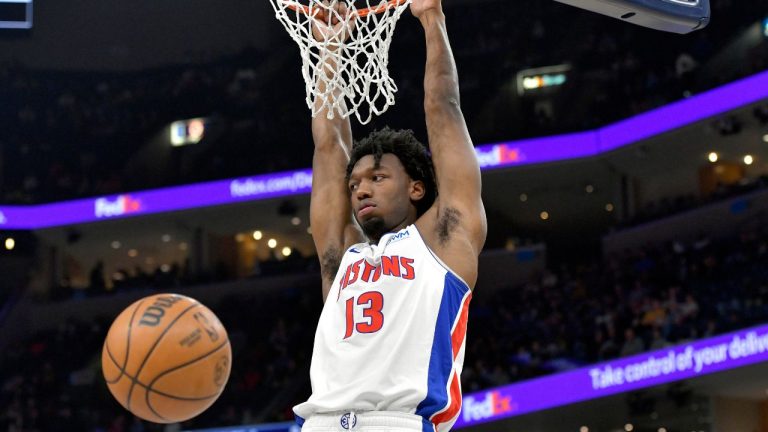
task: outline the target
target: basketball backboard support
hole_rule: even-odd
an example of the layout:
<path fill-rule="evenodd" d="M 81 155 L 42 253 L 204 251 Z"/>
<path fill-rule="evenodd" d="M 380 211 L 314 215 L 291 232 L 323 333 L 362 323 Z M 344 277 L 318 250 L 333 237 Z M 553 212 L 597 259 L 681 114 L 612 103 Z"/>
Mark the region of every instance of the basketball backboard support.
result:
<path fill-rule="evenodd" d="M 709 0 L 555 0 L 560 2 L 642 26 L 663 31 L 684 34 L 703 28 L 708 24 L 710 17 L 710 9 Z"/>

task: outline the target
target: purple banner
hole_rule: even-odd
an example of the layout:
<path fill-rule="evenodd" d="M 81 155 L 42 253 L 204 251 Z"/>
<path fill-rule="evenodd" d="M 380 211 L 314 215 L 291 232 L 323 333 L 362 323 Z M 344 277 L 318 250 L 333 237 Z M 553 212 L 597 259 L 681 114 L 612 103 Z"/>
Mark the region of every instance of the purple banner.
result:
<path fill-rule="evenodd" d="M 144 215 L 273 198 L 308 193 L 311 189 L 312 174 L 310 170 L 296 171 L 227 180 L 111 196 L 26 207 L 12 206 L 0 207 L 0 229 L 36 229 Z"/>
<path fill-rule="evenodd" d="M 767 71 L 699 95 L 593 131 L 515 141 L 477 147 L 476 151 L 481 170 L 553 162 L 594 156 L 758 101 L 768 97 L 768 75 Z M 33 206 L 0 206 L 0 229 L 39 229 L 126 217 L 252 201 L 308 193 L 311 189 L 311 169 L 234 179 L 104 197 Z"/>
<path fill-rule="evenodd" d="M 607 126 L 598 130 L 599 138 L 599 151 L 604 152 L 628 145 L 653 136 L 668 132 L 673 130 L 719 114 L 757 102 L 768 97 L 768 71 L 766 71 L 684 100 L 679 101 Z"/>
<path fill-rule="evenodd" d="M 529 139 L 476 147 L 476 152 L 481 169 L 487 169 L 507 167 L 518 165 L 528 165 L 593 156 L 598 155 L 598 134 L 592 131 L 578 133 Z"/>
<path fill-rule="evenodd" d="M 455 428 L 507 418 L 638 389 L 650 387 L 768 361 L 768 325 L 766 325 L 686 344 L 595 365 L 464 396 L 462 411 Z"/>

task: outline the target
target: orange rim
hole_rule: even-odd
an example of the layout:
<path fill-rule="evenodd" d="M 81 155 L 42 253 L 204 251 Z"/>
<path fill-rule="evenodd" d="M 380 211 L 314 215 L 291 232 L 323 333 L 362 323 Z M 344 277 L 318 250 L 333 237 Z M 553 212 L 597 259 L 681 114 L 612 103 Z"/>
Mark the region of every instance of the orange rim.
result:
<path fill-rule="evenodd" d="M 366 8 L 357 10 L 357 16 L 364 17 L 370 14 L 379 14 L 384 12 L 391 8 L 399 6 L 405 3 L 408 0 L 389 0 L 387 3 L 374 8 Z M 282 2 L 291 10 L 302 12 L 307 15 L 311 15 L 313 7 L 301 4 L 295 1 L 283 0 Z"/>

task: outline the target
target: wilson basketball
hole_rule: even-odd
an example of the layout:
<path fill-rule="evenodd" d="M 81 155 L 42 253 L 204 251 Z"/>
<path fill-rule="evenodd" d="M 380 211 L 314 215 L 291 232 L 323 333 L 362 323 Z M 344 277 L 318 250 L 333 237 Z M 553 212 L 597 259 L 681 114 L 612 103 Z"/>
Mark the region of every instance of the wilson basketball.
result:
<path fill-rule="evenodd" d="M 110 328 L 102 350 L 102 362 L 103 374 L 110 391 L 121 405 L 138 417 L 155 423 L 172 423 L 187 420 L 198 415 L 212 405 L 221 393 L 229 377 L 231 364 L 231 348 L 226 331 L 216 316 L 206 307 L 192 298 L 174 294 L 160 294 L 144 298 L 132 304 L 117 317 Z"/>

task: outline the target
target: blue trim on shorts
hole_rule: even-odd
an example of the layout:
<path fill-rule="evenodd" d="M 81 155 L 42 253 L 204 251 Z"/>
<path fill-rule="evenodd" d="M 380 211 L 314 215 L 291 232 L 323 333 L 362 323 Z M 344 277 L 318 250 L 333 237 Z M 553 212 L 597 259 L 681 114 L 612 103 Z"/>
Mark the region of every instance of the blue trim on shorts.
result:
<path fill-rule="evenodd" d="M 429 419 L 422 417 L 422 432 L 435 432 L 435 430 L 434 426 Z"/>

